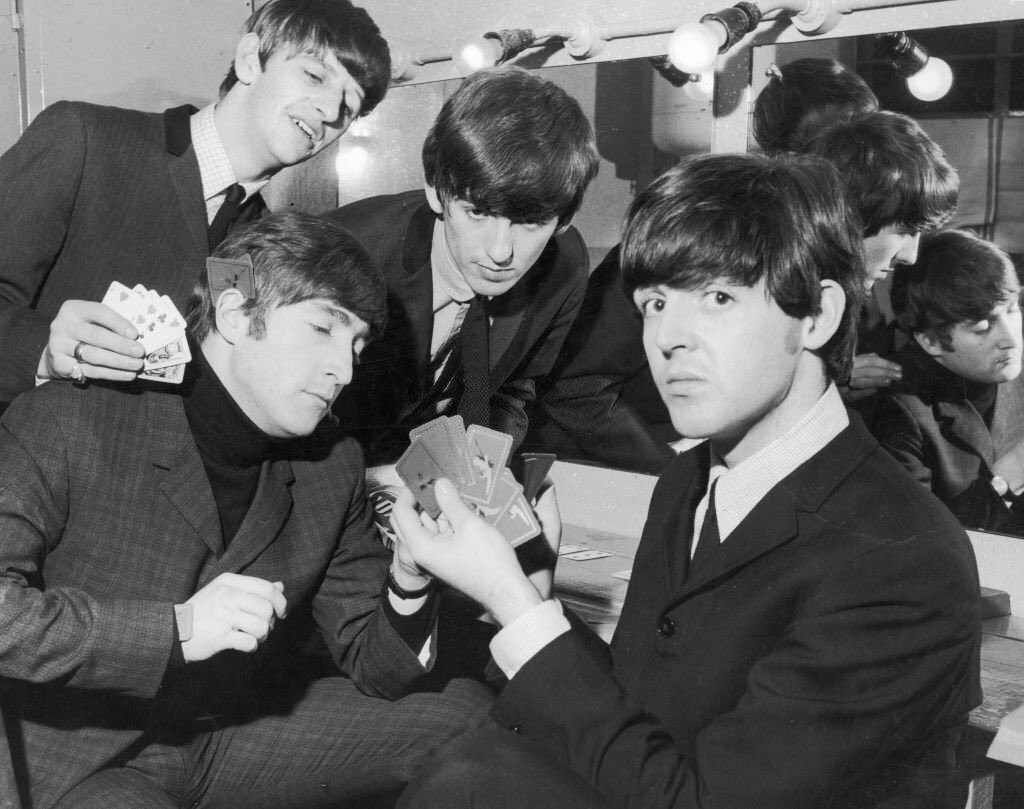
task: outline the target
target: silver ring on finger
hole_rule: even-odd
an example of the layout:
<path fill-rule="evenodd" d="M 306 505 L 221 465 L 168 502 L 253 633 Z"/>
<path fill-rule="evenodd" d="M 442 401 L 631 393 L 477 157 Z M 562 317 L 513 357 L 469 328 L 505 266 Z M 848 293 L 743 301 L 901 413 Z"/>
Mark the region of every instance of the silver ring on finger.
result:
<path fill-rule="evenodd" d="M 74 386 L 79 387 L 86 387 L 88 383 L 88 380 L 80 363 L 75 363 L 70 372 L 69 378 Z"/>
<path fill-rule="evenodd" d="M 86 344 L 82 341 L 79 341 L 76 345 L 73 351 L 73 356 L 76 361 L 80 363 L 86 362 L 85 361 L 82 350 Z"/>

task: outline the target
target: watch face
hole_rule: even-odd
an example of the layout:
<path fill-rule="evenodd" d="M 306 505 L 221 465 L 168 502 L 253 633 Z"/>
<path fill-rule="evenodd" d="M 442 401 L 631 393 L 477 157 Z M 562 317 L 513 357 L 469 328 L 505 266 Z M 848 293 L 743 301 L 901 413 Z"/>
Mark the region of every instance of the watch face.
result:
<path fill-rule="evenodd" d="M 1009 490 L 1009 484 L 1000 476 L 996 475 L 991 478 L 991 487 L 1001 496 L 1005 496 Z"/>

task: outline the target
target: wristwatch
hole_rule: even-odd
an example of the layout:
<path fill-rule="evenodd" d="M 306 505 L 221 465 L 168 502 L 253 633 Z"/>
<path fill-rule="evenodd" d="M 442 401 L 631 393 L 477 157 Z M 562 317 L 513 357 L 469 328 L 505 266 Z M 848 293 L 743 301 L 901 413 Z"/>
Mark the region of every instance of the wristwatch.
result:
<path fill-rule="evenodd" d="M 187 604 L 174 605 L 174 609 L 179 641 L 184 642 L 189 641 L 193 635 L 193 609 L 191 604 Z"/>
<path fill-rule="evenodd" d="M 1009 484 L 1007 482 L 1004 478 L 998 475 L 994 475 L 991 479 L 990 484 L 998 495 L 1005 498 L 1009 496 L 1010 490 Z"/>

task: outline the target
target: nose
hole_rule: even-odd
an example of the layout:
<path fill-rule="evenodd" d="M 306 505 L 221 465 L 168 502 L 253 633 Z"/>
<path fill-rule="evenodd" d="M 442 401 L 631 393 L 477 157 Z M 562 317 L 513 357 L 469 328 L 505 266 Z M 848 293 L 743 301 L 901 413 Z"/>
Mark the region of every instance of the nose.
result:
<path fill-rule="evenodd" d="M 681 311 L 682 305 L 678 301 L 664 300 L 663 308 L 658 317 L 645 322 L 645 331 L 649 328 L 651 332 L 651 342 L 654 348 L 666 357 L 671 355 L 674 350 L 692 347 L 693 319 L 697 313 L 688 314 Z"/>
<path fill-rule="evenodd" d="M 489 260 L 496 266 L 505 266 L 511 263 L 514 253 L 514 248 L 512 234 L 512 225 L 509 219 L 495 216 L 491 217 L 487 243 L 487 252 Z"/>
<path fill-rule="evenodd" d="M 355 356 L 352 344 L 350 343 L 330 353 L 327 369 L 327 375 L 334 379 L 333 383 L 339 390 L 351 383 L 355 364 Z"/>
<path fill-rule="evenodd" d="M 997 332 L 997 345 L 1004 350 L 1009 350 L 1015 348 L 1020 348 L 1024 340 L 1024 336 L 1021 331 L 1021 316 L 1019 312 L 1011 314 L 1004 314 L 999 316 L 995 325 Z"/>
<path fill-rule="evenodd" d="M 896 256 L 896 260 L 905 264 L 911 264 L 916 263 L 920 241 L 920 232 L 915 232 L 904 236 L 900 249 Z"/>

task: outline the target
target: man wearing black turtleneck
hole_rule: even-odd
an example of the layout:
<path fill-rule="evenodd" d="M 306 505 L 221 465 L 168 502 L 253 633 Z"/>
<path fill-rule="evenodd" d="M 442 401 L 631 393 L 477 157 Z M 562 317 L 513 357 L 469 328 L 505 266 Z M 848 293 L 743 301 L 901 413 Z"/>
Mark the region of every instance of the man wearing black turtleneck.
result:
<path fill-rule="evenodd" d="M 24 796 L 34 808 L 127 806 L 331 807 L 399 788 L 426 753 L 465 727 L 482 722 L 490 695 L 478 682 L 442 680 L 434 666 L 440 595 L 427 575 L 379 543 L 364 493 L 362 453 L 330 414 L 334 398 L 349 381 L 358 353 L 384 325 L 384 283 L 357 242 L 321 218 L 280 213 L 237 231 L 221 246 L 217 256 L 253 263 L 236 284 L 222 284 L 215 265 L 198 285 L 188 315 L 193 358 L 181 388 L 47 383 L 15 400 L 0 424 L 0 673 L 11 689 L 0 693 Z M 311 665 L 309 637 L 316 626 L 331 656 Z"/>
<path fill-rule="evenodd" d="M 916 264 L 896 269 L 892 296 L 898 324 L 914 339 L 895 358 L 904 369 L 903 379 L 881 402 L 872 429 L 884 447 L 951 509 L 965 527 L 1016 532 L 1024 531 L 1024 380 L 1021 376 L 1022 329 L 1019 282 L 1011 259 L 1000 248 L 966 231 L 951 230 L 923 236 Z"/>

